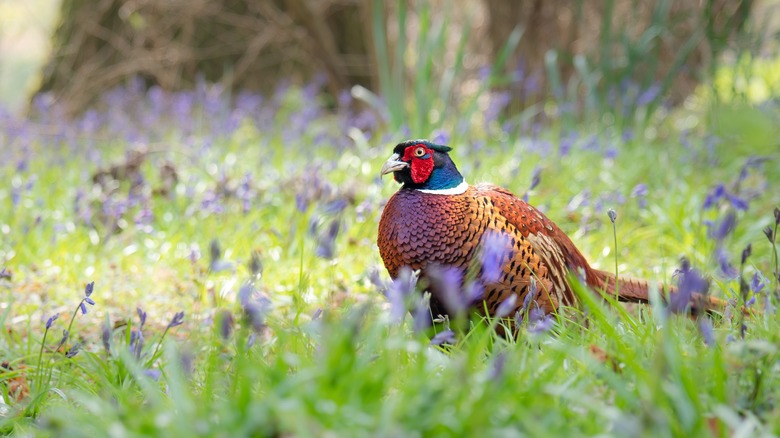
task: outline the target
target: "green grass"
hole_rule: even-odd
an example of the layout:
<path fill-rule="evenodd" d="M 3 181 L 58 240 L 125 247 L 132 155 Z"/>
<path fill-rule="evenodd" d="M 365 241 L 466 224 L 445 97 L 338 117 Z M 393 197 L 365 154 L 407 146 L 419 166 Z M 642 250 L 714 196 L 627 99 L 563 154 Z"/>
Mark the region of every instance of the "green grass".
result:
<path fill-rule="evenodd" d="M 313 121 L 304 133 L 288 133 L 289 119 L 306 108 L 294 89 L 265 131 L 247 123 L 229 137 L 214 137 L 211 147 L 200 148 L 201 131 L 190 137 L 171 127 L 141 170 L 150 188 L 159 186 L 159 166 L 168 159 L 180 175 L 172 199 L 150 194 L 154 219 L 148 226 L 134 226 L 135 207 L 119 234 L 100 224 L 85 226 L 73 211 L 78 191 L 99 199 L 89 178 L 99 167 L 121 162 L 128 143 L 98 135 L 66 147 L 38 136 L 27 148 L 9 150 L 0 178 L 12 184 L 0 187 L 0 260 L 14 275 L 0 284 L 4 293 L 0 350 L 13 369 L 0 375 L 5 382 L 24 374 L 31 394 L 17 401 L 6 392 L 0 422 L 3 432 L 21 435 L 297 436 L 562 435 L 669 436 L 771 434 L 780 428 L 778 353 L 780 323 L 770 311 L 748 320 L 745 340 L 740 337 L 739 318 L 713 318 L 715 345 L 707 346 L 695 320 L 666 314 L 659 305 L 630 308 L 603 304 L 582 289 L 583 308 L 563 313 L 551 334 L 522 332 L 516 341 L 500 340 L 479 320 L 448 349 L 428 346 L 428 338 L 414 333 L 409 316 L 401 323 L 390 321 L 386 302 L 370 280 L 376 268 L 387 279 L 374 243 L 381 204 L 398 188 L 392 181 L 377 179 L 378 170 L 400 134 L 379 132 L 361 147 L 331 140 L 314 147 L 316 133 L 334 129 L 336 118 L 326 114 Z M 761 229 L 773 222 L 772 209 L 780 203 L 778 157 L 771 124 L 732 124 L 711 150 L 702 124 L 690 132 L 683 147 L 677 124 L 691 117 L 708 121 L 708 109 L 681 113 L 624 143 L 610 128 L 550 125 L 539 136 L 557 146 L 560 129 L 576 130 L 581 140 L 568 155 L 537 152 L 526 137 L 515 139 L 473 129 L 452 139 L 453 158 L 469 182 L 493 181 L 522 196 L 535 166 L 542 169 L 541 183 L 528 197 L 568 233 L 594 266 L 610 271 L 614 265 L 612 228 L 605 211 L 616 209 L 620 273 L 669 281 L 681 255 L 714 279 L 713 294 L 736 299 L 739 283 L 721 278 L 704 221 L 719 219 L 726 209 L 702 211 L 703 199 L 716 184 L 736 181 L 748 155 L 768 157 L 762 167 L 751 170 L 740 190 L 755 195 L 722 245 L 735 265 L 748 242 L 754 246 L 744 276 L 772 273 L 772 252 Z M 239 198 L 224 198 L 222 214 L 209 213 L 200 203 L 222 181 L 232 191 L 247 172 L 252 175 L 251 209 L 244 214 Z M 254 334 L 240 307 L 239 289 L 251 278 L 258 293 L 271 303 L 261 331 Z M 66 349 L 81 341 L 83 350 L 72 358 L 54 351 L 88 281 L 95 281 L 94 306 L 75 320 Z M 333 260 L 317 257 L 317 238 L 335 219 L 341 223 Z M 129 351 L 131 332 L 139 327 L 136 306 L 148 312 L 140 360 Z M 232 269 L 210 272 L 209 245 L 216 239 Z M 296 195 L 318 184 L 329 187 L 318 192 L 304 212 L 296 208 Z M 604 148 L 613 143 L 619 151 L 615 157 L 581 147 L 592 134 Z M 171 329 L 162 344 L 157 344 L 175 311 L 185 311 L 185 324 Z M 228 338 L 220 336 L 220 323 L 228 311 L 236 321 Z M 630 192 L 638 184 L 648 185 L 646 209 Z M 101 332 L 107 321 L 112 328 L 110 353 L 103 350 Z M 328 213 L 328 201 L 348 198 L 344 212 Z M 263 272 L 254 276 L 248 267 L 252 252 L 258 253 Z M 587 189 L 590 202 L 569 210 L 567 206 Z M 591 345 L 604 350 L 611 360 L 602 363 L 590 353 Z M 62 315 L 44 336 L 45 320 L 58 311 Z M 34 181 L 13 205 L 11 191 Z M 16 170 L 15 163 L 27 153 L 27 170 Z M 118 196 L 126 196 L 129 184 L 123 181 Z M 771 109 L 751 109 L 772 118 Z M 48 337 L 40 360 L 42 336 Z M 454 114 L 442 126 L 454 126 Z"/>

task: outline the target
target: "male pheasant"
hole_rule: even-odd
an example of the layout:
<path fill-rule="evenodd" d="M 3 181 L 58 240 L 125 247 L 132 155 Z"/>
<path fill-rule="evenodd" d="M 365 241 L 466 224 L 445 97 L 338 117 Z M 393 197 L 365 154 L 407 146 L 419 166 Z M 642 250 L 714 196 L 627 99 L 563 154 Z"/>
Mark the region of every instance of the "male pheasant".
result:
<path fill-rule="evenodd" d="M 500 272 L 489 277 L 481 268 L 476 277 L 483 291 L 481 298 L 484 302 L 475 306 L 477 311 L 485 309 L 493 317 L 501 303 L 516 294 L 514 308 L 503 314 L 512 314 L 522 306 L 528 293 L 534 291 L 534 300 L 545 313 L 556 312 L 561 305 L 573 306 L 578 303 L 568 279 L 569 270 L 581 276 L 590 288 L 615 296 L 615 274 L 592 268 L 567 235 L 541 212 L 503 188 L 489 184 L 468 185 L 449 156 L 450 147 L 423 140 L 408 140 L 397 145 L 392 156 L 382 165 L 381 174 L 393 173 L 395 180 L 403 185 L 386 204 L 379 223 L 378 247 L 385 266 L 393 279 L 404 265 L 419 271 L 422 278 L 436 266 L 455 268 L 463 280 L 472 266 L 480 266 L 480 258 L 489 245 L 505 246 L 499 253 Z M 618 300 L 632 302 L 649 302 L 648 281 L 621 277 L 617 283 Z M 433 315 L 448 313 L 440 290 L 435 290 L 435 282 L 428 282 L 431 295 L 431 310 Z M 691 303 L 693 312 L 703 302 L 695 301 Z"/>

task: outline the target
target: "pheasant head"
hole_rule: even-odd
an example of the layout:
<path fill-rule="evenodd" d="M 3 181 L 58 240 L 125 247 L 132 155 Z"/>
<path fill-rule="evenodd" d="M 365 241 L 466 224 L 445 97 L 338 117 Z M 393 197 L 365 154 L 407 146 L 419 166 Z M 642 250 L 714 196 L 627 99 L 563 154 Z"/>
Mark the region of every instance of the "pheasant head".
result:
<path fill-rule="evenodd" d="M 393 154 L 382 166 L 381 174 L 384 175 L 392 172 L 395 180 L 403 185 L 403 188 L 437 192 L 448 191 L 465 191 L 467 184 L 448 154 L 451 148 L 447 146 L 435 144 L 425 140 L 408 140 L 397 145 L 394 149 Z"/>

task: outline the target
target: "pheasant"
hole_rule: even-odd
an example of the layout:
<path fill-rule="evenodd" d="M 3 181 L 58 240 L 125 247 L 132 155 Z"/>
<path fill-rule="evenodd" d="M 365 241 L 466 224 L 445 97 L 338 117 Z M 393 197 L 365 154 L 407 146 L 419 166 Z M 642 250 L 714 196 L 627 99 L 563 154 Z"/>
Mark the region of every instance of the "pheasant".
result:
<path fill-rule="evenodd" d="M 590 288 L 618 297 L 620 301 L 645 303 L 649 301 L 649 283 L 644 280 L 620 277 L 616 282 L 615 274 L 592 268 L 567 235 L 540 211 L 503 188 L 490 184 L 468 185 L 448 154 L 452 148 L 425 140 L 409 140 L 396 145 L 392 155 L 382 166 L 381 175 L 392 173 L 396 182 L 404 184 L 387 202 L 380 219 L 377 243 L 382 260 L 391 277 L 397 278 L 402 267 L 407 266 L 424 278 L 435 267 L 455 268 L 464 280 L 472 266 L 480 266 L 480 261 L 489 245 L 500 246 L 497 274 L 487 275 L 482 266 L 476 276 L 482 290 L 481 301 L 476 303 L 476 310 L 494 316 L 501 303 L 508 302 L 513 309 L 502 309 L 503 315 L 511 315 L 522 306 L 529 292 L 544 313 L 554 313 L 562 306 L 577 306 L 577 298 L 568 279 L 569 270 L 581 276 Z M 431 315 L 447 315 L 441 290 L 436 290 L 435 282 L 429 281 Z M 706 303 L 698 299 L 691 302 L 691 309 L 695 314 L 698 305 L 709 308 L 717 302 L 711 298 Z M 658 289 L 665 295 L 674 290 L 662 286 Z"/>

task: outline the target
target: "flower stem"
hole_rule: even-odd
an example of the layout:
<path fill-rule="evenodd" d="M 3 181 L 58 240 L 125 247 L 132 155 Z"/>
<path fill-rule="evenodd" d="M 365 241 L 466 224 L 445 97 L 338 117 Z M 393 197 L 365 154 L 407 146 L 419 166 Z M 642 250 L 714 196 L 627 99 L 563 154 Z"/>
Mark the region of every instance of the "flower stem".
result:
<path fill-rule="evenodd" d="M 42 365 L 42 357 L 44 349 L 46 339 L 48 334 L 49 328 L 47 327 L 44 332 L 43 338 L 41 342 L 41 348 L 40 348 L 38 361 L 37 370 L 36 389 L 38 390 L 42 386 L 43 380 L 43 375 L 41 367 Z"/>
<path fill-rule="evenodd" d="M 615 255 L 614 253 L 615 263 L 615 299 L 618 300 L 619 294 L 619 281 L 618 274 L 619 276 L 618 263 L 618 246 L 616 232 L 616 225 L 614 221 L 612 223 L 613 227 L 614 249 Z"/>

